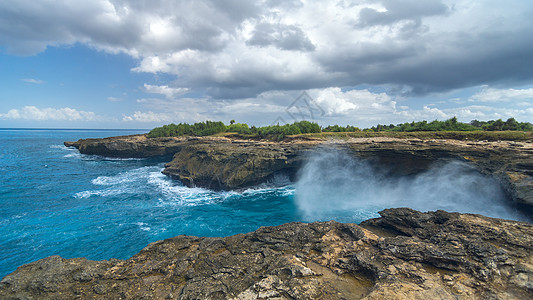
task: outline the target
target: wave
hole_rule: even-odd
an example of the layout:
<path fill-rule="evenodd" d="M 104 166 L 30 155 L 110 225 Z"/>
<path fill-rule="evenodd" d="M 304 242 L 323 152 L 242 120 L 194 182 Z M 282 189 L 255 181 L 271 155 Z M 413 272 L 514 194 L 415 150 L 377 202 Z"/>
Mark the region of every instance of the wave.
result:
<path fill-rule="evenodd" d="M 61 145 L 53 144 L 55 145 L 50 145 L 49 148 L 54 149 L 58 149 L 68 151 L 76 151 L 78 150 L 72 147 L 66 147 L 65 145 Z"/>
<path fill-rule="evenodd" d="M 136 222 L 135 224 L 140 227 L 138 228 L 143 231 L 151 231 L 151 227 L 147 226 L 149 225 L 143 222 Z"/>
<path fill-rule="evenodd" d="M 86 161 L 139 161 L 146 160 L 146 158 L 125 158 L 107 157 L 98 155 L 94 155 L 82 154 L 78 152 L 76 153 L 70 154 L 63 156 L 66 158 L 72 158 L 72 157 L 80 159 Z"/>
<path fill-rule="evenodd" d="M 81 158 L 81 154 L 76 152 L 77 153 L 72 153 L 64 155 L 63 157 L 66 158 L 77 158 L 77 159 Z"/>
<path fill-rule="evenodd" d="M 377 211 L 385 208 L 398 207 L 409 207 L 421 211 L 438 210 L 455 211 L 465 213 L 476 213 L 494 217 L 519 220 L 523 220 L 523 216 L 508 206 L 505 193 L 495 179 L 482 175 L 470 166 L 459 161 L 437 164 L 425 172 L 411 177 L 396 178 L 388 176 L 372 167 L 368 162 L 356 158 L 341 150 L 328 149 L 315 151 L 301 171 L 299 180 L 296 185 L 295 202 L 304 219 L 309 221 L 333 219 L 344 221 L 355 216 L 364 217 L 355 219 L 361 221 L 370 217 L 378 217 Z"/>
<path fill-rule="evenodd" d="M 51 149 L 55 149 L 60 150 L 63 152 L 70 152 L 70 153 L 63 156 L 65 158 L 80 158 L 81 156 L 81 155 L 78 151 L 78 150 L 72 147 L 67 147 L 64 145 L 50 145 L 49 148 Z"/>
<path fill-rule="evenodd" d="M 103 189 L 96 189 L 79 192 L 74 195 L 77 198 L 88 198 L 92 196 L 103 196 L 101 197 L 114 196 L 124 194 L 140 194 L 148 192 L 145 188 L 150 174 L 155 172 L 160 173 L 162 168 L 158 166 L 146 166 L 117 174 L 113 176 L 99 176 L 90 182 L 95 186 L 107 187 Z"/>
<path fill-rule="evenodd" d="M 128 158 L 110 157 L 95 155 L 81 154 L 78 150 L 78 149 L 71 147 L 67 147 L 63 145 L 50 145 L 49 148 L 54 149 L 58 149 L 64 151 L 73 152 L 62 156 L 65 158 L 74 158 L 89 161 L 139 161 L 146 160 L 146 158 Z"/>
<path fill-rule="evenodd" d="M 118 175 L 110 176 L 100 176 L 92 180 L 92 184 L 97 185 L 102 185 L 106 186 L 111 185 L 116 185 L 134 182 L 135 181 L 142 181 L 150 176 L 150 174 L 156 170 L 160 172 L 162 169 L 158 167 L 151 166 L 147 166 L 120 173 Z"/>
<path fill-rule="evenodd" d="M 211 204 L 223 203 L 227 201 L 239 201 L 245 198 L 250 199 L 271 195 L 286 197 L 294 195 L 294 185 L 279 185 L 287 182 L 285 178 L 278 178 L 271 182 L 240 191 L 214 191 L 202 188 L 185 186 L 178 181 L 171 179 L 160 172 L 164 169 L 159 166 L 145 166 L 110 176 L 99 176 L 91 180 L 91 183 L 96 189 L 87 190 L 76 193 L 73 197 L 83 199 L 93 197 L 109 197 L 127 194 L 132 194 L 145 195 L 149 198 L 157 198 L 157 206 L 171 206 L 175 207 L 184 206 L 210 205 Z"/>
<path fill-rule="evenodd" d="M 201 188 L 190 188 L 170 179 L 165 175 L 160 172 L 151 172 L 146 182 L 156 188 L 163 197 L 160 198 L 160 205 L 171 205 L 173 206 L 178 205 L 183 206 L 213 203 L 217 198 L 216 192 Z"/>

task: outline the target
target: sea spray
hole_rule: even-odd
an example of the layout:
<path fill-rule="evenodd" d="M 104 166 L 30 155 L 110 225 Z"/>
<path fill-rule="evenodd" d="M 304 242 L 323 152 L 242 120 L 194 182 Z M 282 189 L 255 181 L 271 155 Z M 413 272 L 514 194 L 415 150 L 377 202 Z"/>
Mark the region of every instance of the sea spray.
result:
<path fill-rule="evenodd" d="M 304 220 L 311 221 L 332 219 L 348 222 L 360 222 L 369 218 L 378 216 L 377 212 L 381 209 L 395 207 L 408 207 L 423 211 L 443 210 L 467 213 L 476 213 L 494 217 L 519 220 L 526 220 L 520 214 L 508 206 L 506 196 L 499 184 L 495 179 L 483 175 L 467 164 L 459 161 L 437 162 L 427 171 L 413 176 L 397 177 L 387 176 L 387 170 L 374 167 L 366 161 L 345 150 L 328 147 L 317 149 L 310 154 L 306 163 L 300 171 L 295 193 L 295 203 Z"/>

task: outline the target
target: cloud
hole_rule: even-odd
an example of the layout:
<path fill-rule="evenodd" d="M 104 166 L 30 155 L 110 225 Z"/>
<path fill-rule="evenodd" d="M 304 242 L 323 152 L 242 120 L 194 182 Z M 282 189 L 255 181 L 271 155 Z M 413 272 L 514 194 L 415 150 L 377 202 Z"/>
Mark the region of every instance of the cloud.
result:
<path fill-rule="evenodd" d="M 119 102 L 124 100 L 121 98 L 115 97 L 109 96 L 111 97 L 107 97 L 107 100 L 111 102 Z"/>
<path fill-rule="evenodd" d="M 376 8 L 366 7 L 360 10 L 358 23 L 362 26 L 389 25 L 403 21 L 409 23 L 420 24 L 422 18 L 437 15 L 443 15 L 448 12 L 449 8 L 439 0 L 424 1 L 424 5 L 420 5 L 420 2 L 416 0 L 383 0 L 381 3 L 382 7 Z"/>
<path fill-rule="evenodd" d="M 175 119 L 171 114 L 167 113 L 155 113 L 151 111 L 145 112 L 137 111 L 132 115 L 129 116 L 124 114 L 122 120 L 126 122 L 131 122 L 152 123 L 167 123 L 173 121 L 173 119 Z"/>
<path fill-rule="evenodd" d="M 481 90 L 475 94 L 471 96 L 469 100 L 473 102 L 499 102 L 522 101 L 526 100 L 533 101 L 533 88 L 517 89 L 512 88 L 510 89 L 500 89 L 490 88 L 487 86 L 483 86 Z"/>
<path fill-rule="evenodd" d="M 274 46 L 280 49 L 285 50 L 313 51 L 315 47 L 303 31 L 302 29 L 294 25 L 264 23 L 260 23 L 255 26 L 252 36 L 246 43 L 249 45 L 264 47 L 269 46 Z"/>
<path fill-rule="evenodd" d="M 156 0 L 145 6 L 142 1 L 100 0 L 78 2 L 42 0 L 0 1 L 0 44 L 9 54 L 30 55 L 43 51 L 48 47 L 79 43 L 110 53 L 125 53 L 139 59 L 133 71 L 175 75 L 172 85 L 147 86 L 146 92 L 162 93 L 165 97 L 176 97 L 185 89 L 199 91 L 211 99 L 243 99 L 255 97 L 269 91 L 291 91 L 375 85 L 397 86 L 396 92 L 405 95 L 423 95 L 482 85 L 500 85 L 503 89 L 528 84 L 533 78 L 533 39 L 527 38 L 533 26 L 533 3 L 525 0 L 497 1 L 417 0 L 386 0 L 350 2 L 337 0 L 319 1 L 282 1 L 188 0 L 184 1 Z M 347 103 L 330 112 L 341 114 L 351 106 Z"/>
<path fill-rule="evenodd" d="M 28 83 L 37 84 L 42 84 L 46 83 L 45 81 L 37 79 L 27 78 L 23 78 L 25 79 L 20 79 L 23 81 Z"/>
<path fill-rule="evenodd" d="M 189 91 L 189 89 L 187 88 L 174 88 L 167 86 L 169 85 L 158 86 L 154 85 L 144 84 L 144 87 L 145 91 L 149 93 L 160 94 L 164 95 L 167 99 L 172 99 Z"/>
<path fill-rule="evenodd" d="M 387 112 L 390 113 L 394 111 L 396 103 L 390 96 L 385 93 L 373 93 L 366 89 L 360 90 L 351 90 L 343 92 L 340 88 L 337 87 L 331 88 L 311 91 L 311 95 L 313 95 L 317 104 L 325 111 L 327 116 L 339 116 L 353 114 L 366 114 L 368 115 Z"/>
<path fill-rule="evenodd" d="M 79 111 L 68 107 L 56 109 L 57 108 L 38 108 L 34 106 L 25 106 L 21 109 L 13 109 L 9 110 L 6 114 L 0 114 L 0 118 L 7 119 L 19 119 L 41 121 L 53 120 L 60 121 L 94 121 L 100 118 L 93 112 Z"/>
<path fill-rule="evenodd" d="M 478 120 L 492 120 L 501 119 L 505 120 L 509 118 L 515 118 L 520 121 L 528 121 L 533 120 L 533 108 L 531 107 L 526 109 L 510 108 L 499 108 L 490 106 L 478 105 L 470 105 L 472 106 L 467 106 L 443 109 L 436 108 L 432 108 L 425 106 L 421 109 L 411 109 L 395 112 L 391 118 L 403 122 L 410 122 L 416 120 L 443 120 L 451 118 L 455 116 L 461 121 L 466 122 L 477 119 Z"/>

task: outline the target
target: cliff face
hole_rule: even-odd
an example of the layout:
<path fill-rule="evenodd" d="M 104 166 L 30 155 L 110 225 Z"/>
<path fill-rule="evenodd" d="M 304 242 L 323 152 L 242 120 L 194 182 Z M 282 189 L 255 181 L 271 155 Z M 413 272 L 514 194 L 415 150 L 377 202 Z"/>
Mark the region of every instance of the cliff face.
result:
<path fill-rule="evenodd" d="M 107 299 L 491 299 L 527 299 L 533 297 L 533 226 L 526 223 L 442 211 L 423 213 L 406 208 L 385 210 L 380 213 L 382 217 L 364 222 L 360 225 L 331 222 L 306 224 L 291 223 L 275 227 L 263 227 L 254 232 L 223 238 L 205 238 L 182 236 L 153 243 L 128 260 L 90 261 L 81 258 L 65 259 L 55 256 L 22 266 L 0 282 L 0 299 L 72 299 L 76 298 Z"/>
<path fill-rule="evenodd" d="M 130 136 L 123 136 L 98 139 L 81 139 L 75 142 L 64 142 L 65 146 L 77 148 L 83 154 L 125 158 L 142 158 L 164 156 L 171 156 L 182 149 L 182 147 L 188 143 L 188 138 L 176 137 L 149 139 L 144 135 L 132 135 Z"/>
<path fill-rule="evenodd" d="M 286 142 L 270 142 L 251 140 L 240 140 L 221 137 L 156 138 L 148 139 L 143 135 L 102 139 L 89 139 L 71 143 L 67 142 L 64 145 L 77 147 L 81 153 L 120 157 L 146 157 L 174 155 L 172 161 L 167 164 L 164 173 L 183 182 L 186 186 L 196 186 L 219 190 L 240 189 L 268 181 L 277 173 L 284 173 L 294 178 L 297 171 L 305 160 L 307 153 L 317 146 L 340 147 L 347 149 L 354 155 L 368 160 L 378 166 L 385 167 L 393 175 L 411 175 L 428 169 L 431 164 L 439 160 L 461 160 L 473 165 L 481 172 L 497 178 L 515 203 L 529 216 L 533 215 L 533 147 L 532 143 L 507 141 L 491 142 L 485 141 L 481 142 L 449 140 L 431 140 L 380 138 L 365 138 L 327 141 L 323 140 L 293 140 Z"/>
<path fill-rule="evenodd" d="M 206 141 L 189 145 L 177 152 L 171 162 L 167 164 L 163 173 L 180 180 L 188 186 L 198 186 L 218 190 L 236 189 L 259 184 L 271 179 L 277 173 L 283 173 L 293 178 L 305 157 L 304 153 L 312 148 L 317 143 L 280 143 L 249 141 Z"/>

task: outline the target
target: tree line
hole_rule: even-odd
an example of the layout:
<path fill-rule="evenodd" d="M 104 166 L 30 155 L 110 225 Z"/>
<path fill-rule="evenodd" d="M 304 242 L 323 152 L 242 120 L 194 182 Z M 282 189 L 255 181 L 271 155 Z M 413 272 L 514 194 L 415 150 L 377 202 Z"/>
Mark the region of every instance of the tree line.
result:
<path fill-rule="evenodd" d="M 294 135 L 308 133 L 318 133 L 322 132 L 322 128 L 317 123 L 306 121 L 302 121 L 291 124 L 266 126 L 262 127 L 249 126 L 243 123 L 234 123 L 232 119 L 231 125 L 226 125 L 222 122 L 205 121 L 192 124 L 183 123 L 166 125 L 152 129 L 148 134 L 148 138 L 161 137 L 168 137 L 189 135 L 192 136 L 206 136 L 225 132 L 236 133 L 244 135 L 256 136 L 264 138 L 267 137 L 271 138 L 274 137 L 280 140 L 289 135 Z"/>
<path fill-rule="evenodd" d="M 379 132 L 383 131 L 400 132 L 431 131 L 533 131 L 533 124 L 526 122 L 518 122 L 514 118 L 510 118 L 506 121 L 500 120 L 482 121 L 474 120 L 468 123 L 459 122 L 456 117 L 443 121 L 434 121 L 430 122 L 424 121 L 407 123 L 384 125 L 379 124 L 362 130 L 359 128 L 351 125 L 345 126 L 333 125 L 322 127 L 315 122 L 303 121 L 297 122 L 290 124 L 265 126 L 261 127 L 251 126 L 251 127 L 244 123 L 236 123 L 233 119 L 228 126 L 219 121 L 212 121 L 198 122 L 193 124 L 183 123 L 166 125 L 152 129 L 148 134 L 148 138 L 163 137 L 188 136 L 207 136 L 226 132 L 258 137 L 265 138 L 273 138 L 279 140 L 283 139 L 285 136 L 309 133 L 334 132 L 355 132 L 362 131 Z"/>
<path fill-rule="evenodd" d="M 426 131 L 476 131 L 480 130 L 487 131 L 533 131 L 533 125 L 528 122 L 518 122 L 513 118 L 509 118 L 506 122 L 501 119 L 486 121 L 482 121 L 474 120 L 468 123 L 459 122 L 456 117 L 454 117 L 445 121 L 437 121 L 437 120 L 430 122 L 424 121 L 398 124 L 382 125 L 379 124 L 370 128 L 370 131 L 378 132 L 382 131 L 403 132 Z"/>

